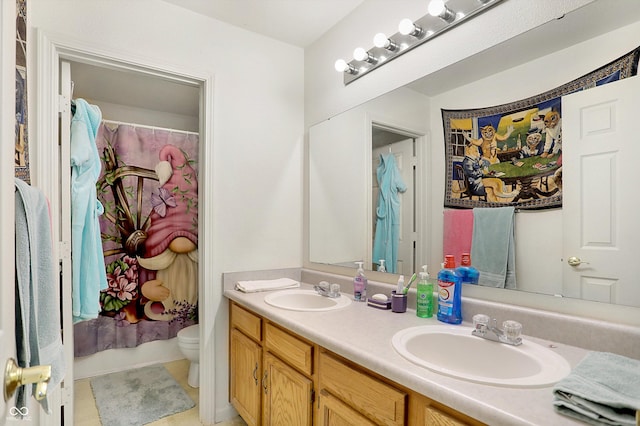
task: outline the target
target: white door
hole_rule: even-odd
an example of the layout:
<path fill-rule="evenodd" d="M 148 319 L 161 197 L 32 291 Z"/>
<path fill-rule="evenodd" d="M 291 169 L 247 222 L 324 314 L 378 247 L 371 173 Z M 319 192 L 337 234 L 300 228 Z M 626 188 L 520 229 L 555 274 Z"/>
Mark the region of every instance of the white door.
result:
<path fill-rule="evenodd" d="M 0 164 L 0 204 L 2 208 L 0 219 L 0 267 L 1 274 L 0 279 L 0 374 L 4 377 L 4 371 L 7 360 L 11 357 L 15 358 L 14 283 L 14 182 L 14 145 L 8 141 L 14 141 L 15 114 L 15 2 L 3 1 L 0 6 L 0 139 L 0 160 L 4 163 Z M 15 408 L 0 396 L 0 426 L 12 419 Z"/>
<path fill-rule="evenodd" d="M 637 114 L 640 109 L 640 78 L 632 77 L 563 97 L 562 104 L 563 138 L 563 296 L 625 305 L 640 306 L 640 288 L 637 284 L 636 266 L 640 231 L 640 222 L 637 218 L 640 202 L 637 179 L 635 173 L 640 155 L 640 141 L 638 137 Z"/>
<path fill-rule="evenodd" d="M 397 274 L 411 275 L 414 270 L 414 258 L 416 233 L 414 227 L 414 175 L 415 169 L 414 140 L 410 138 L 384 147 L 373 149 L 372 167 L 373 177 L 373 194 L 372 198 L 373 204 L 373 225 L 376 226 L 376 215 L 375 213 L 378 201 L 379 189 L 376 173 L 377 168 L 380 163 L 380 154 L 384 154 L 390 151 L 394 154 L 397 166 L 401 174 L 403 180 L 407 187 L 405 192 L 399 194 L 401 209 L 401 214 L 398 247 L 396 270 Z M 378 259 L 372 259 L 374 263 L 378 263 Z M 375 236 L 375 227 L 373 233 Z"/>

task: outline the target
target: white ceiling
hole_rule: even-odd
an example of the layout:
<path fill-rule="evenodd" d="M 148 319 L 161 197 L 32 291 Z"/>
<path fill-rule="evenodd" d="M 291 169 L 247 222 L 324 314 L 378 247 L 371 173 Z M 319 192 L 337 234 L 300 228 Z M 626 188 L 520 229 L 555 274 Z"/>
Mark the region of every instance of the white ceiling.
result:
<path fill-rule="evenodd" d="M 311 44 L 361 4 L 365 0 L 164 0 L 164 1 L 189 10 L 286 43 L 304 48 Z"/>

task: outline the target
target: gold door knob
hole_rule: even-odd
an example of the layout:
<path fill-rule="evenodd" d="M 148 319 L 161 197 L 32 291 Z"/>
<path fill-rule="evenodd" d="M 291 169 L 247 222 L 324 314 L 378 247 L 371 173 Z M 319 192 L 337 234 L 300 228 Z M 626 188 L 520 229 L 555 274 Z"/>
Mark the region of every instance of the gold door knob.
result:
<path fill-rule="evenodd" d="M 4 400 L 6 401 L 12 397 L 18 386 L 35 383 L 36 385 L 36 399 L 41 400 L 45 398 L 47 391 L 47 386 L 51 376 L 51 365 L 45 365 L 37 366 L 26 368 L 22 368 L 18 366 L 13 358 L 10 358 L 6 364 L 4 379 Z"/>
<path fill-rule="evenodd" d="M 574 256 L 572 256 L 567 261 L 570 266 L 575 267 L 580 265 L 581 264 L 589 264 L 589 262 L 583 261 L 579 258 Z"/>

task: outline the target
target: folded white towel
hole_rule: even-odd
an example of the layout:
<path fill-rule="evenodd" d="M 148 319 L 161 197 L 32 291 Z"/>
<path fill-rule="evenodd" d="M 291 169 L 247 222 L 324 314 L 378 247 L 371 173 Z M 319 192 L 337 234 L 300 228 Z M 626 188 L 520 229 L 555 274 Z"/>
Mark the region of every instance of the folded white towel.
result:
<path fill-rule="evenodd" d="M 278 279 L 266 280 L 238 281 L 236 284 L 236 289 L 243 292 L 248 293 L 265 291 L 301 287 L 299 282 L 289 278 L 280 278 Z"/>

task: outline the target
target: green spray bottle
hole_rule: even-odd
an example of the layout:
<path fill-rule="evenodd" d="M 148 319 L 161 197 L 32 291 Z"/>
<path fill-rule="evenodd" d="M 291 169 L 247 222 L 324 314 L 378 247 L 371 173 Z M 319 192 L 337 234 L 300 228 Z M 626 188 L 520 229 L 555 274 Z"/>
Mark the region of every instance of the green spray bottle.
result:
<path fill-rule="evenodd" d="M 423 318 L 429 318 L 433 317 L 433 294 L 434 288 L 433 283 L 429 282 L 429 275 L 427 269 L 427 265 L 423 265 L 420 274 L 420 279 L 417 285 L 417 297 L 416 316 Z"/>

